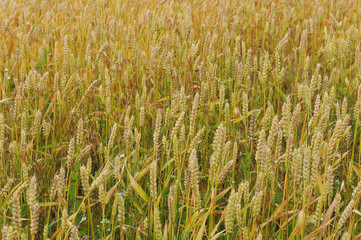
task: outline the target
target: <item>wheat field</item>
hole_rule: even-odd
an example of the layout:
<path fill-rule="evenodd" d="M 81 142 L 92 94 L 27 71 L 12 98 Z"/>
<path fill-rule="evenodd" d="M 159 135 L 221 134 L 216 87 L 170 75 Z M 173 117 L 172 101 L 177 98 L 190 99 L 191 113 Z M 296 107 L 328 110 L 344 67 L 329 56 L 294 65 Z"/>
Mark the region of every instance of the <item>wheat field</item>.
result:
<path fill-rule="evenodd" d="M 359 203 L 361 191 L 360 119 L 361 105 L 361 0 L 276 0 L 272 1 L 232 0 L 0 0 L 0 239 L 101 239 L 105 240 L 144 239 L 212 239 L 361 239 L 361 212 Z"/>

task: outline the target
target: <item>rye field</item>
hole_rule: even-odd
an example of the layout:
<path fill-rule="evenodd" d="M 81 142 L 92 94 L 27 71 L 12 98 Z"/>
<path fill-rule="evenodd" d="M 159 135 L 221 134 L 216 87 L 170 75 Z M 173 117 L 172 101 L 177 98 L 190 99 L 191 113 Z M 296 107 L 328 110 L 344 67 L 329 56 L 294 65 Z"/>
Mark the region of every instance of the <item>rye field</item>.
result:
<path fill-rule="evenodd" d="M 361 239 L 361 126 L 361 1 L 357 0 L 172 0 L 0 0 L 0 239 L 55 239 L 150 240 L 281 239 L 310 240 Z"/>

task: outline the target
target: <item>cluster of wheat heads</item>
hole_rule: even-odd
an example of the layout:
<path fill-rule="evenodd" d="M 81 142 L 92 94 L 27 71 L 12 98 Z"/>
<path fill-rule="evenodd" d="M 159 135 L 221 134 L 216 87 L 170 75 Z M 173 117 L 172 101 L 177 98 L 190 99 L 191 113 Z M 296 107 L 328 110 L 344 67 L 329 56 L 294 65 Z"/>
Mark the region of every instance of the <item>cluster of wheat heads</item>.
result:
<path fill-rule="evenodd" d="M 140 0 L 2 0 L 0 7 L 0 239 L 298 239 L 358 239 L 361 230 L 359 204 L 361 189 L 360 122 L 361 100 L 361 2 L 357 0 L 249 1 L 178 0 L 170 1 Z"/>

